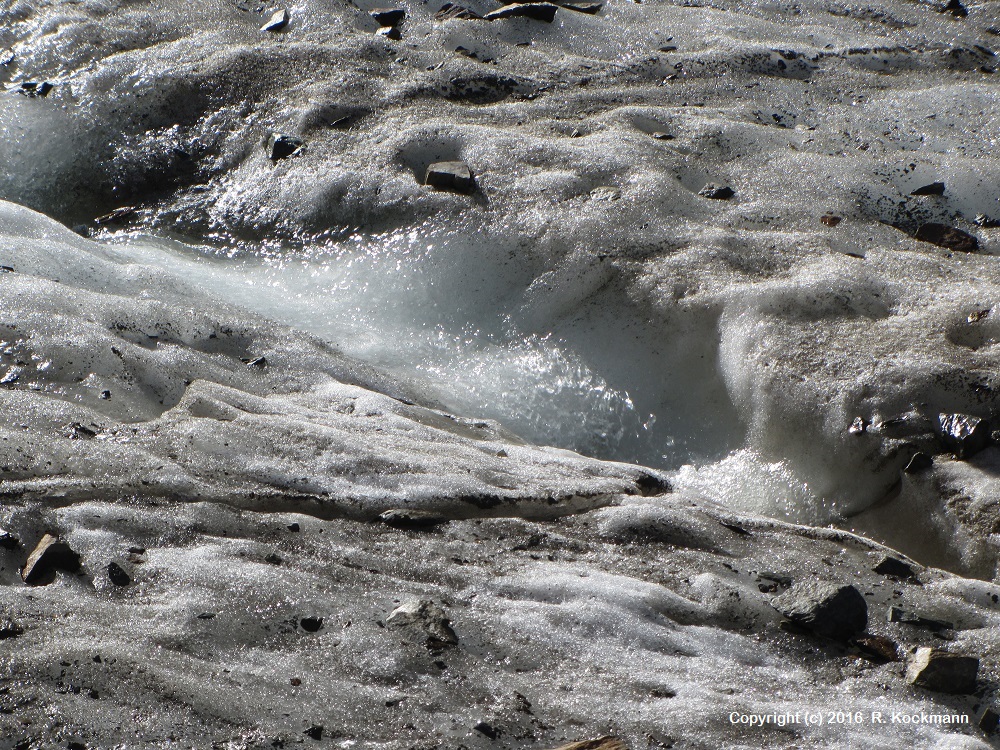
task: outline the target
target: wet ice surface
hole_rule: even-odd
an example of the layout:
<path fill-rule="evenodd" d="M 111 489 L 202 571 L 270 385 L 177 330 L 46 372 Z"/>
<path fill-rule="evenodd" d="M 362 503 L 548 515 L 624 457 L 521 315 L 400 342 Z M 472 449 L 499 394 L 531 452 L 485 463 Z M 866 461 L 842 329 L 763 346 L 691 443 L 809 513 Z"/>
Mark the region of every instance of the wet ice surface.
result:
<path fill-rule="evenodd" d="M 968 2 L 959 16 L 929 2 L 636 4 L 612 0 L 594 17 L 559 9 L 554 23 L 432 21 L 436 5 L 409 4 L 399 43 L 378 36 L 364 9 L 307 1 L 289 7 L 292 21 L 281 35 L 259 31 L 274 9 L 239 3 L 3 3 L 0 196 L 97 233 L 97 246 L 20 207 L 0 205 L 0 309 L 1 523 L 25 545 L 2 552 L 0 597 L 24 634 L 1 640 L 0 747 L 287 746 L 298 742 L 353 747 L 543 747 L 611 732 L 635 747 L 988 747 L 979 729 L 831 726 L 751 732 L 728 724 L 729 710 L 978 710 L 997 703 L 997 448 L 960 462 L 940 453 L 928 472 L 900 474 L 915 449 L 938 451 L 933 421 L 942 410 L 996 416 L 998 230 L 973 224 L 976 215 L 998 218 L 996 2 Z M 875 665 L 843 647 L 779 629 L 763 573 L 855 583 L 869 598 L 871 633 L 982 657 L 978 695 L 957 698 L 904 686 L 902 663 Z M 44 531 L 60 532 L 82 556 L 85 574 L 26 589 L 15 572 Z M 430 652 L 420 634 L 383 627 L 396 604 L 414 597 L 435 600 L 449 615 L 459 644 Z M 851 528 L 967 578 L 916 566 L 921 585 L 872 574 L 879 549 L 850 535 L 767 519 Z M 468 161 L 478 187 L 470 197 L 421 186 L 427 164 L 448 158 Z M 928 220 L 972 232 L 981 248 L 969 256 L 912 239 Z M 378 513 L 404 505 L 455 519 L 421 534 L 378 524 Z M 955 641 L 885 619 L 891 601 L 956 624 Z M 303 138 L 303 153 L 272 164 L 262 146 L 273 129 Z M 107 577 L 112 559 L 127 567 L 135 583 L 119 589 Z M 124 224 L 94 226 L 95 216 L 134 205 Z M 734 188 L 729 202 L 697 195 L 709 181 Z M 18 93 L 22 81 L 53 82 L 46 97 Z M 911 196 L 912 191 L 942 181 L 944 195 Z M 187 246 L 147 237 L 186 236 Z"/>

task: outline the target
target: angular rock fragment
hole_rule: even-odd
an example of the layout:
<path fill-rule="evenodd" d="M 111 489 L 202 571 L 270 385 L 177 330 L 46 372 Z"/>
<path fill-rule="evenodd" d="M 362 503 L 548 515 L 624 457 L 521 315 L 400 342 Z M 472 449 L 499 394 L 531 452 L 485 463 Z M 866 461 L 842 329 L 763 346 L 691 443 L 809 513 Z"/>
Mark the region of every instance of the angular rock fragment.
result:
<path fill-rule="evenodd" d="M 889 611 L 888 621 L 891 623 L 898 623 L 907 624 L 928 629 L 935 631 L 948 630 L 953 630 L 955 627 L 953 623 L 926 618 L 918 614 L 906 611 L 898 607 L 891 607 Z"/>
<path fill-rule="evenodd" d="M 398 28 L 394 26 L 383 26 L 376 31 L 376 34 L 395 41 L 401 40 L 402 34 Z"/>
<path fill-rule="evenodd" d="M 138 210 L 136 206 L 122 206 L 108 213 L 98 217 L 93 220 L 94 224 L 100 226 L 115 223 L 119 223 L 135 214 Z"/>
<path fill-rule="evenodd" d="M 0 640 L 4 640 L 17 637 L 23 634 L 23 628 L 12 618 L 8 612 L 4 611 L 0 611 Z"/>
<path fill-rule="evenodd" d="M 674 140 L 674 136 L 668 133 L 661 131 L 657 131 L 650 133 L 651 137 L 660 140 Z"/>
<path fill-rule="evenodd" d="M 18 549 L 21 545 L 18 538 L 4 529 L 0 528 L 0 548 L 10 551 Z"/>
<path fill-rule="evenodd" d="M 45 534 L 30 554 L 21 572 L 22 581 L 30 585 L 44 585 L 52 581 L 56 570 L 63 570 L 74 573 L 79 572 L 81 565 L 80 556 L 70 548 L 68 544 L 51 534 Z"/>
<path fill-rule="evenodd" d="M 288 158 L 300 152 L 304 145 L 304 141 L 294 136 L 275 132 L 270 135 L 267 142 L 267 148 L 268 158 L 275 161 Z"/>
<path fill-rule="evenodd" d="M 964 252 L 975 252 L 979 247 L 977 238 L 961 230 L 938 223 L 931 222 L 922 225 L 915 234 L 915 239 L 933 244 L 947 249 Z"/>
<path fill-rule="evenodd" d="M 941 413 L 938 419 L 938 430 L 941 441 L 945 448 L 951 451 L 958 459 L 963 460 L 971 457 L 986 447 L 990 443 L 991 429 L 987 420 L 969 414 L 949 414 Z"/>
<path fill-rule="evenodd" d="M 396 8 L 377 8 L 369 11 L 369 15 L 382 27 L 394 27 L 401 23 L 405 18 L 406 13 L 404 9 Z"/>
<path fill-rule="evenodd" d="M 705 198 L 717 200 L 728 200 L 734 197 L 735 194 L 731 187 L 719 185 L 715 183 L 707 183 L 698 193 L 698 195 Z"/>
<path fill-rule="evenodd" d="M 484 15 L 484 19 L 490 21 L 518 17 L 528 18 L 534 20 L 551 23 L 554 19 L 558 7 L 552 3 L 544 2 L 530 2 L 526 3 L 515 3 L 508 5 Z"/>
<path fill-rule="evenodd" d="M 308 738 L 318 741 L 322 740 L 324 732 L 324 726 L 320 725 L 313 725 L 303 732 Z"/>
<path fill-rule="evenodd" d="M 266 357 L 261 356 L 254 358 L 248 359 L 246 362 L 247 367 L 257 369 L 262 369 L 266 368 L 268 363 Z"/>
<path fill-rule="evenodd" d="M 38 81 L 27 81 L 20 84 L 18 92 L 24 95 L 32 98 L 37 97 L 46 97 L 49 92 L 53 89 L 53 84 L 46 81 L 36 82 Z"/>
<path fill-rule="evenodd" d="M 858 416 L 853 421 L 851 425 L 848 429 L 848 433 L 853 435 L 864 434 L 867 430 L 869 423 L 862 417 Z"/>
<path fill-rule="evenodd" d="M 406 509 L 392 509 L 379 514 L 379 519 L 385 524 L 396 528 L 407 529 L 429 529 L 447 522 L 451 520 L 442 515 L 425 511 Z"/>
<path fill-rule="evenodd" d="M 988 735 L 996 733 L 1000 725 L 1000 714 L 988 707 L 983 710 L 978 719 L 977 723 L 980 729 Z"/>
<path fill-rule="evenodd" d="M 450 622 L 442 609 L 431 600 L 418 600 L 414 599 L 403 603 L 391 613 L 386 622 L 389 627 L 414 629 L 420 632 L 426 639 L 426 647 L 433 652 L 458 644 L 458 638 L 451 627 Z"/>
<path fill-rule="evenodd" d="M 820 217 L 820 222 L 826 226 L 831 227 L 835 227 L 841 223 L 842 217 L 829 213 L 827 213 Z"/>
<path fill-rule="evenodd" d="M 481 734 L 494 741 L 498 736 L 498 731 L 490 724 L 484 721 L 480 721 L 474 725 L 473 730 Z"/>
<path fill-rule="evenodd" d="M 1000 219 L 994 218 L 982 213 L 975 215 L 974 223 L 983 228 L 996 228 L 1000 227 Z"/>
<path fill-rule="evenodd" d="M 904 579 L 913 577 L 914 573 L 910 565 L 899 559 L 891 556 L 885 555 L 873 569 L 875 573 L 891 577 Z"/>
<path fill-rule="evenodd" d="M 945 190 L 945 184 L 942 182 L 934 182 L 920 187 L 919 187 L 910 193 L 911 196 L 939 196 L 944 194 Z"/>
<path fill-rule="evenodd" d="M 274 32 L 280 31 L 287 27 L 290 21 L 290 15 L 287 9 L 279 9 L 274 12 L 265 24 L 261 27 L 261 31 Z"/>
<path fill-rule="evenodd" d="M 431 164 L 427 169 L 425 175 L 425 184 L 440 189 L 469 194 L 474 190 L 475 184 L 471 170 L 465 162 L 459 161 L 448 161 Z"/>
<path fill-rule="evenodd" d="M 909 659 L 906 676 L 906 681 L 910 684 L 934 691 L 955 694 L 970 694 L 976 691 L 979 661 L 976 657 L 961 656 L 937 649 L 921 646 Z"/>
<path fill-rule="evenodd" d="M 571 743 L 556 748 L 553 750 L 627 750 L 626 745 L 619 739 L 609 736 L 604 736 L 599 738 Z"/>
<path fill-rule="evenodd" d="M 304 617 L 300 619 L 299 624 L 304 631 L 312 633 L 318 632 L 323 626 L 324 619 L 320 617 Z"/>
<path fill-rule="evenodd" d="M 598 13 L 603 7 L 603 3 L 599 2 L 587 2 L 572 0 L 557 0 L 556 4 L 560 7 L 582 13 L 594 15 Z"/>
<path fill-rule="evenodd" d="M 434 15 L 434 19 L 438 21 L 443 21 L 455 19 L 466 20 L 482 20 L 482 16 L 465 7 L 449 2 L 443 5 Z"/>
<path fill-rule="evenodd" d="M 950 0 L 943 8 L 942 7 L 940 12 L 945 13 L 949 13 L 957 18 L 965 18 L 968 14 L 968 10 L 962 3 L 960 0 Z"/>
<path fill-rule="evenodd" d="M 814 580 L 795 584 L 789 590 L 772 600 L 772 606 L 793 623 L 817 635 L 835 640 L 846 641 L 865 631 L 868 621 L 868 608 L 864 596 L 852 585 L 840 585 Z"/>
<path fill-rule="evenodd" d="M 869 635 L 856 638 L 853 643 L 864 656 L 870 660 L 881 663 L 894 662 L 899 660 L 898 647 L 894 640 L 881 636 L 873 636 Z"/>
<path fill-rule="evenodd" d="M 132 577 L 127 569 L 121 564 L 112 560 L 108 565 L 107 572 L 109 580 L 115 585 L 121 587 L 129 586 L 132 582 Z"/>

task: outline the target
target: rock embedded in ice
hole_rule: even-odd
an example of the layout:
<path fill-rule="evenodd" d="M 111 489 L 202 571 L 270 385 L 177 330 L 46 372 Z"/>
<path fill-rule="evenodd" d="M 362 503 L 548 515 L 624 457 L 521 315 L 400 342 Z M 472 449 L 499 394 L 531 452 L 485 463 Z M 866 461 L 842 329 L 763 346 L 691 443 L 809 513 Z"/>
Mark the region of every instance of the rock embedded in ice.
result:
<path fill-rule="evenodd" d="M 377 8 L 369 11 L 369 15 L 382 27 L 391 27 L 396 26 L 404 20 L 406 15 L 405 10 L 400 8 Z"/>
<path fill-rule="evenodd" d="M 933 244 L 952 250 L 964 252 L 975 252 L 979 247 L 978 238 L 959 229 L 935 222 L 929 222 L 920 226 L 915 235 L 915 239 Z"/>
<path fill-rule="evenodd" d="M 46 81 L 36 82 L 38 81 L 21 82 L 18 92 L 29 97 L 46 97 L 53 88 L 53 84 Z"/>
<path fill-rule="evenodd" d="M 107 572 L 108 578 L 114 586 L 127 587 L 132 583 L 132 576 L 125 566 L 115 561 L 108 563 Z"/>
<path fill-rule="evenodd" d="M 923 186 L 922 186 L 914 190 L 909 194 L 912 196 L 939 196 L 944 194 L 945 190 L 945 184 L 942 182 L 934 182 Z"/>
<path fill-rule="evenodd" d="M 0 548 L 10 551 L 16 550 L 21 546 L 20 541 L 15 535 L 4 529 L 0 528 Z"/>
<path fill-rule="evenodd" d="M 13 618 L 7 611 L 0 611 L 0 640 L 4 640 L 17 637 L 23 634 L 23 628 Z"/>
<path fill-rule="evenodd" d="M 978 719 L 977 724 L 982 731 L 988 735 L 996 733 L 1000 725 L 1000 714 L 988 707 L 983 710 Z"/>
<path fill-rule="evenodd" d="M 556 3 L 559 7 L 574 11 L 591 15 L 596 15 L 603 7 L 603 3 L 597 2 L 580 2 L 564 0 Z"/>
<path fill-rule="evenodd" d="M 996 228 L 1000 227 L 1000 220 L 983 213 L 981 213 L 976 215 L 974 223 L 983 228 Z"/>
<path fill-rule="evenodd" d="M 907 683 L 933 691 L 955 694 L 970 694 L 976 691 L 979 658 L 958 655 L 945 651 L 928 647 L 920 647 L 909 659 L 906 675 Z"/>
<path fill-rule="evenodd" d="M 873 572 L 886 576 L 903 579 L 911 578 L 915 575 L 911 566 L 898 558 L 886 555 L 873 568 Z"/>
<path fill-rule="evenodd" d="M 108 224 L 119 223 L 135 214 L 137 210 L 137 206 L 122 206 L 108 213 L 95 218 L 93 223 L 99 226 L 103 226 Z"/>
<path fill-rule="evenodd" d="M 299 622 L 300 627 L 305 631 L 311 633 L 315 633 L 322 629 L 324 621 L 323 617 L 302 617 Z"/>
<path fill-rule="evenodd" d="M 435 188 L 463 193 L 470 193 L 474 190 L 475 184 L 473 175 L 468 165 L 462 161 L 446 161 L 431 164 L 427 168 L 424 183 Z"/>
<path fill-rule="evenodd" d="M 267 150 L 269 157 L 272 161 L 276 161 L 288 158 L 300 152 L 304 146 L 304 141 L 298 137 L 282 133 L 274 132 L 269 136 L 267 144 Z"/>
<path fill-rule="evenodd" d="M 719 200 L 728 200 L 734 197 L 735 193 L 731 187 L 721 185 L 714 183 L 707 183 L 698 193 L 699 196 L 710 199 Z"/>
<path fill-rule="evenodd" d="M 325 728 L 321 725 L 314 725 L 302 732 L 309 738 L 318 741 L 323 739 Z"/>
<path fill-rule="evenodd" d="M 390 509 L 380 514 L 379 519 L 387 525 L 402 529 L 429 529 L 447 522 L 451 520 L 445 516 L 433 512 L 407 509 Z"/>
<path fill-rule="evenodd" d="M 432 601 L 414 599 L 403 603 L 392 612 L 387 619 L 386 623 L 389 627 L 396 628 L 414 629 L 420 632 L 426 639 L 426 645 L 429 650 L 435 651 L 458 644 L 458 639 L 444 611 Z"/>
<path fill-rule="evenodd" d="M 891 607 L 889 611 L 888 621 L 891 623 L 900 623 L 928 629 L 933 631 L 952 630 L 956 627 L 953 623 L 926 618 L 918 614 L 904 610 L 898 607 Z"/>
<path fill-rule="evenodd" d="M 959 459 L 963 460 L 969 458 L 982 450 L 989 445 L 991 434 L 990 426 L 988 421 L 977 416 L 966 414 L 951 414 L 941 413 L 938 418 L 940 439 L 945 447 L 953 453 Z"/>
<path fill-rule="evenodd" d="M 942 13 L 949 13 L 957 18 L 964 18 L 968 16 L 968 9 L 962 4 L 961 0 L 950 0 L 941 10 Z"/>
<path fill-rule="evenodd" d="M 465 20 L 482 20 L 482 16 L 463 6 L 448 2 L 443 5 L 434 15 L 434 19 L 438 21 L 445 21 L 454 19 Z"/>
<path fill-rule="evenodd" d="M 515 3 L 508 5 L 484 15 L 484 19 L 489 21 L 520 17 L 550 23 L 554 20 L 558 7 L 552 3 L 544 2 L 530 2 L 526 3 Z"/>
<path fill-rule="evenodd" d="M 22 581 L 30 585 L 44 585 L 52 581 L 56 570 L 63 570 L 74 573 L 79 571 L 81 567 L 81 561 L 79 556 L 68 544 L 52 534 L 45 534 L 30 554 L 21 572 Z"/>
<path fill-rule="evenodd" d="M 846 641 L 865 631 L 868 621 L 868 607 L 864 596 L 852 585 L 838 585 L 827 582 L 811 580 L 795 584 L 789 590 L 772 600 L 772 606 L 793 623 L 817 635 L 839 641 Z"/>
<path fill-rule="evenodd" d="M 485 721 L 480 721 L 474 725 L 473 730 L 481 734 L 494 741 L 499 735 L 498 730 Z"/>
<path fill-rule="evenodd" d="M 891 639 L 883 636 L 871 635 L 855 638 L 853 644 L 870 660 L 883 663 L 899 661 L 898 645 Z"/>
<path fill-rule="evenodd" d="M 841 223 L 843 217 L 829 213 L 827 213 L 820 217 L 820 222 L 826 226 L 831 227 L 835 227 Z"/>
<path fill-rule="evenodd" d="M 273 32 L 277 32 L 286 28 L 290 21 L 290 15 L 287 9 L 279 9 L 273 13 L 267 22 L 261 27 L 261 31 Z"/>
<path fill-rule="evenodd" d="M 392 26 L 383 26 L 376 31 L 376 35 L 382 36 L 395 41 L 401 40 L 402 34 L 398 27 Z"/>

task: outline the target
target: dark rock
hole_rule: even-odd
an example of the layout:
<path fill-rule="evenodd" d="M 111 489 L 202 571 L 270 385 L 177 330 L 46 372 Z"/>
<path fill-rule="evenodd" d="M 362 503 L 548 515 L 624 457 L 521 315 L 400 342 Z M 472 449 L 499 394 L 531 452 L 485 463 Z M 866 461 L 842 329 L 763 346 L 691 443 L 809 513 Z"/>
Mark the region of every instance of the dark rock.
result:
<path fill-rule="evenodd" d="M 213 619 L 218 615 L 215 613 L 205 612 L 197 615 L 197 619 L 204 620 L 209 620 Z"/>
<path fill-rule="evenodd" d="M 938 419 L 939 436 L 945 448 L 953 452 L 956 458 L 963 460 L 971 457 L 986 447 L 990 443 L 991 429 L 987 420 L 972 415 L 962 414 L 947 414 L 941 413 Z"/>
<path fill-rule="evenodd" d="M 996 228 L 1000 227 L 1000 219 L 996 219 L 981 213 L 975 216 L 974 223 L 983 228 Z"/>
<path fill-rule="evenodd" d="M 471 171 L 466 163 L 461 161 L 449 161 L 435 163 L 428 166 L 425 176 L 425 184 L 439 189 L 471 194 L 475 187 L 474 179 Z"/>
<path fill-rule="evenodd" d="M 643 473 L 634 483 L 642 496 L 656 496 L 666 494 L 672 492 L 672 484 L 665 478 L 648 473 Z"/>
<path fill-rule="evenodd" d="M 115 585 L 121 587 L 126 587 L 132 583 L 132 577 L 126 569 L 117 562 L 112 561 L 108 565 L 107 572 L 109 580 Z"/>
<path fill-rule="evenodd" d="M 988 707 L 981 712 L 977 723 L 981 730 L 988 735 L 996 733 L 1000 725 L 1000 714 Z"/>
<path fill-rule="evenodd" d="M 263 559 L 268 563 L 274 565 L 280 565 L 283 563 L 283 559 L 279 555 L 275 553 L 270 553 Z"/>
<path fill-rule="evenodd" d="M 915 234 L 915 239 L 933 244 L 947 249 L 964 252 L 975 252 L 979 247 L 977 238 L 961 230 L 938 223 L 931 222 L 922 225 Z"/>
<path fill-rule="evenodd" d="M 394 26 L 386 26 L 379 28 L 376 32 L 376 34 L 395 41 L 401 40 L 402 34 L 398 28 Z"/>
<path fill-rule="evenodd" d="M 385 524 L 396 528 L 407 529 L 428 529 L 446 523 L 451 520 L 444 516 L 426 511 L 403 509 L 392 509 L 379 514 L 379 519 Z"/>
<path fill-rule="evenodd" d="M 467 20 L 483 20 L 481 16 L 467 8 L 450 2 L 443 5 L 434 15 L 434 20 L 443 21 L 454 19 Z"/>
<path fill-rule="evenodd" d="M 772 606 L 791 621 L 817 635 L 835 640 L 846 641 L 865 631 L 868 620 L 868 609 L 864 596 L 852 585 L 839 585 L 813 580 L 798 583 L 772 601 Z"/>
<path fill-rule="evenodd" d="M 661 131 L 657 131 L 650 133 L 651 137 L 660 140 L 674 140 L 674 136 L 668 133 Z"/>
<path fill-rule="evenodd" d="M 933 463 L 932 457 L 925 453 L 917 451 L 910 459 L 902 471 L 908 474 L 913 474 L 921 472 L 932 467 Z"/>
<path fill-rule="evenodd" d="M 111 400 L 112 395 L 110 390 L 102 390 L 99 395 L 100 400 Z"/>
<path fill-rule="evenodd" d="M 927 647 L 921 647 L 910 657 L 905 680 L 910 684 L 934 691 L 955 694 L 970 694 L 976 691 L 979 662 L 977 658 L 957 655 L 944 651 Z"/>
<path fill-rule="evenodd" d="M 290 135 L 275 132 L 270 135 L 267 142 L 267 148 L 268 158 L 275 161 L 291 157 L 301 152 L 304 145 L 304 141 L 297 137 Z"/>
<path fill-rule="evenodd" d="M 728 200 L 734 197 L 735 193 L 729 186 L 722 186 L 715 183 L 707 183 L 698 193 L 698 195 L 705 198 L 717 200 Z"/>
<path fill-rule="evenodd" d="M 319 631 L 323 626 L 323 618 L 313 617 L 305 617 L 300 619 L 300 627 L 307 632 L 314 633 Z"/>
<path fill-rule="evenodd" d="M 274 32 L 278 32 L 286 28 L 290 21 L 290 16 L 287 9 L 279 9 L 273 13 L 267 22 L 261 27 L 261 31 Z"/>
<path fill-rule="evenodd" d="M 949 2 L 942 8 L 940 12 L 945 13 L 949 13 L 957 18 L 963 18 L 967 16 L 968 12 L 965 6 L 958 0 L 949 0 Z"/>
<path fill-rule="evenodd" d="M 556 0 L 555 4 L 562 8 L 582 13 L 594 15 L 598 13 L 603 8 L 603 3 L 599 2 L 580 2 L 573 0 Z"/>
<path fill-rule="evenodd" d="M 23 628 L 6 612 L 0 612 L 0 640 L 4 640 L 17 637 L 23 634 Z"/>
<path fill-rule="evenodd" d="M 261 356 L 256 358 L 248 359 L 245 364 L 249 367 L 257 369 L 263 369 L 268 365 L 266 358 L 267 357 Z"/>
<path fill-rule="evenodd" d="M 877 565 L 873 568 L 873 572 L 881 575 L 903 579 L 914 577 L 914 572 L 910 565 L 899 559 L 888 555 L 883 557 Z"/>
<path fill-rule="evenodd" d="M 944 194 L 945 190 L 945 184 L 942 182 L 934 182 L 927 185 L 921 186 L 910 193 L 911 196 L 939 196 Z"/>
<path fill-rule="evenodd" d="M 899 660 L 898 646 L 894 640 L 881 636 L 877 636 L 867 635 L 856 638 L 853 643 L 864 656 L 870 660 L 881 663 L 894 662 Z"/>
<path fill-rule="evenodd" d="M 49 92 L 53 89 L 53 84 L 45 81 L 39 82 L 22 82 L 18 88 L 18 92 L 29 97 L 46 97 Z"/>
<path fill-rule="evenodd" d="M 490 21 L 518 17 L 528 18 L 534 20 L 551 23 L 554 19 L 558 6 L 547 2 L 528 2 L 526 3 L 515 3 L 508 5 L 484 15 L 484 19 Z"/>
<path fill-rule="evenodd" d="M 16 57 L 15 53 L 12 49 L 8 48 L 3 48 L 0 52 L 0 65 L 5 67 L 14 61 Z"/>
<path fill-rule="evenodd" d="M 94 224 L 100 226 L 111 224 L 123 223 L 124 220 L 134 215 L 138 209 L 134 206 L 122 206 L 108 213 L 98 217 L 93 220 Z"/>
<path fill-rule="evenodd" d="M 488 723 L 483 721 L 480 721 L 473 727 L 474 731 L 479 732 L 491 740 L 495 740 L 498 736 L 498 731 Z"/>
<path fill-rule="evenodd" d="M 300 531 L 301 529 L 300 525 L 297 523 L 292 523 L 287 526 L 287 529 L 291 532 L 295 533 Z"/>
<path fill-rule="evenodd" d="M 404 9 L 396 8 L 391 9 L 383 8 L 377 8 L 369 11 L 369 15 L 382 27 L 394 27 L 401 23 L 405 18 L 406 13 Z"/>
<path fill-rule="evenodd" d="M 73 573 L 80 572 L 81 564 L 79 555 L 70 548 L 68 544 L 51 534 L 45 534 L 30 554 L 21 572 L 22 581 L 30 585 L 45 585 L 52 582 L 56 570 L 63 570 Z"/>
<path fill-rule="evenodd" d="M 953 623 L 926 618 L 917 614 L 905 611 L 897 607 L 890 607 L 888 621 L 891 623 L 900 623 L 928 629 L 935 631 L 948 630 L 954 630 Z"/>
<path fill-rule="evenodd" d="M 314 725 L 309 728 L 303 732 L 309 738 L 317 741 L 322 740 L 324 732 L 324 726 L 320 725 Z"/>
<path fill-rule="evenodd" d="M 831 227 L 836 227 L 842 221 L 842 217 L 829 213 L 827 213 L 820 217 L 820 222 L 826 226 Z"/>
<path fill-rule="evenodd" d="M 426 647 L 433 652 L 458 644 L 458 638 L 451 627 L 450 622 L 442 609 L 432 601 L 415 599 L 403 603 L 392 612 L 386 621 L 387 627 L 412 629 L 420 632 L 426 640 Z"/>
<path fill-rule="evenodd" d="M 0 529 L 0 548 L 10 551 L 13 551 L 21 547 L 19 539 L 9 532 L 3 529 Z"/>

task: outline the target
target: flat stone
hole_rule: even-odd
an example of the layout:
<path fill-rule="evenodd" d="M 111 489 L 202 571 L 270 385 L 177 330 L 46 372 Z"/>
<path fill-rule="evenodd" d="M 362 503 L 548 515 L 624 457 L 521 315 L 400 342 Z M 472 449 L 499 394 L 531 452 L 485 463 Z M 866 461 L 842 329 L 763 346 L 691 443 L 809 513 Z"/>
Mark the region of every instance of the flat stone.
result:
<path fill-rule="evenodd" d="M 30 585 L 44 585 L 52 582 L 56 570 L 63 570 L 74 573 L 79 572 L 81 564 L 79 555 L 71 549 L 67 543 L 50 534 L 45 534 L 30 554 L 21 572 L 22 581 Z"/>
<path fill-rule="evenodd" d="M 467 8 L 450 2 L 443 5 L 434 15 L 434 19 L 438 21 L 443 21 L 455 19 L 464 20 L 482 20 L 482 16 Z"/>
<path fill-rule="evenodd" d="M 907 683 L 933 691 L 954 694 L 970 694 L 976 691 L 979 659 L 974 657 L 962 656 L 930 647 L 920 647 L 909 659 L 906 676 Z"/>
<path fill-rule="evenodd" d="M 872 661 L 883 663 L 899 661 L 898 646 L 895 641 L 883 636 L 875 636 L 869 635 L 859 637 L 854 640 L 854 644 L 865 657 Z"/>
<path fill-rule="evenodd" d="M 274 12 L 266 23 L 261 27 L 261 31 L 274 32 L 280 31 L 287 27 L 290 21 L 290 15 L 287 9 L 279 9 Z"/>
<path fill-rule="evenodd" d="M 275 132 L 270 135 L 267 142 L 267 153 L 272 161 L 288 158 L 300 152 L 305 145 L 303 140 L 294 136 Z"/>
<path fill-rule="evenodd" d="M 835 227 L 842 222 L 842 217 L 833 214 L 827 213 L 820 217 L 820 222 L 826 226 L 831 227 Z"/>
<path fill-rule="evenodd" d="M 911 566 L 898 558 L 886 555 L 874 566 L 873 571 L 878 574 L 896 578 L 906 579 L 914 576 L 914 572 Z"/>
<path fill-rule="evenodd" d="M 961 230 L 938 223 L 931 222 L 922 225 L 915 234 L 915 239 L 933 244 L 947 249 L 964 252 L 975 252 L 979 246 L 977 238 Z"/>
<path fill-rule="evenodd" d="M 625 743 L 618 739 L 610 736 L 604 736 L 599 738 L 575 742 L 560 746 L 553 750 L 627 750 Z"/>
<path fill-rule="evenodd" d="M 369 11 L 369 15 L 382 27 L 391 27 L 396 26 L 402 22 L 405 18 L 406 14 L 404 9 L 396 8 L 377 8 Z"/>
<path fill-rule="evenodd" d="M 448 161 L 431 164 L 427 169 L 425 175 L 425 184 L 440 189 L 469 194 L 474 190 L 475 184 L 472 172 L 466 163 L 461 161 Z"/>
<path fill-rule="evenodd" d="M 428 529 L 446 523 L 451 520 L 444 516 L 426 511 L 406 509 L 392 509 L 379 514 L 379 519 L 385 524 L 396 528 L 407 529 Z"/>
<path fill-rule="evenodd" d="M 436 651 L 458 644 L 458 640 L 444 611 L 436 604 L 429 600 L 420 600 L 414 599 L 403 603 L 393 611 L 387 619 L 386 624 L 392 628 L 400 628 L 415 629 L 421 632 L 426 639 L 426 645 L 429 650 Z"/>
<path fill-rule="evenodd" d="M 661 131 L 657 131 L 650 133 L 651 137 L 660 140 L 674 140 L 674 136 L 668 133 Z"/>
<path fill-rule="evenodd" d="M 977 723 L 980 729 L 988 735 L 996 733 L 1000 725 L 1000 714 L 988 707 L 983 710 L 978 719 Z"/>
<path fill-rule="evenodd" d="M 490 21 L 518 17 L 528 18 L 534 20 L 551 23 L 554 19 L 558 6 L 547 2 L 538 2 L 536 3 L 515 3 L 508 5 L 484 15 L 484 19 Z"/>
<path fill-rule="evenodd" d="M 98 217 L 93 220 L 94 224 L 100 226 L 115 223 L 121 223 L 126 219 L 134 215 L 138 210 L 136 206 L 122 206 L 108 213 Z"/>
<path fill-rule="evenodd" d="M 562 1 L 557 0 L 556 4 L 560 7 L 582 13 L 594 15 L 598 13 L 603 7 L 603 3 L 599 2 L 590 2 Z"/>
<path fill-rule="evenodd" d="M 735 193 L 729 186 L 722 186 L 715 183 L 707 183 L 698 193 L 698 195 L 705 198 L 717 200 L 728 200 L 734 197 Z"/>
<path fill-rule="evenodd" d="M 944 447 L 952 452 L 958 459 L 963 460 L 969 458 L 989 445 L 991 437 L 991 429 L 988 421 L 977 416 L 965 414 L 951 414 L 941 413 L 938 418 L 938 433 Z"/>
<path fill-rule="evenodd" d="M 911 196 L 939 196 L 944 194 L 945 190 L 945 184 L 942 182 L 934 182 L 927 185 L 921 186 L 910 193 Z"/>
<path fill-rule="evenodd" d="M 926 618 L 918 614 L 906 611 L 898 607 L 890 607 L 888 619 L 889 623 L 900 623 L 928 629 L 935 631 L 948 630 L 953 630 L 955 627 L 953 623 Z"/>
<path fill-rule="evenodd" d="M 814 580 L 794 584 L 790 589 L 772 600 L 772 606 L 793 623 L 817 635 L 835 640 L 846 641 L 865 631 L 868 621 L 868 611 L 866 598 L 852 585 L 840 585 Z"/>

